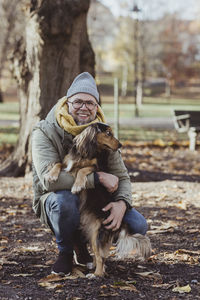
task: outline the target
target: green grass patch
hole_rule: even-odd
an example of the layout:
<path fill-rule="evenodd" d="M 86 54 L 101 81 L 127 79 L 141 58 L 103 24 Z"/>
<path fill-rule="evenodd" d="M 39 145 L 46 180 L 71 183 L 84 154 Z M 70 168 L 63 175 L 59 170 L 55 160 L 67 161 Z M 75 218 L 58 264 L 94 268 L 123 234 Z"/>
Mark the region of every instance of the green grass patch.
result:
<path fill-rule="evenodd" d="M 18 127 L 14 127 L 9 126 L 5 127 L 0 127 L 0 146 L 2 146 L 4 144 L 8 144 L 15 145 L 18 139 L 19 132 L 19 128 Z"/>
<path fill-rule="evenodd" d="M 119 130 L 119 139 L 123 141 L 129 140 L 134 141 L 149 141 L 161 140 L 165 142 L 170 142 L 177 141 L 188 140 L 188 135 L 184 133 L 179 134 L 174 130 L 153 129 L 143 128 L 129 128 L 121 126 Z"/>
<path fill-rule="evenodd" d="M 181 105 L 185 106 L 186 105 L 197 106 L 199 105 L 200 107 L 200 98 L 198 99 L 179 98 L 175 97 L 170 98 L 162 97 L 143 97 L 143 99 L 142 103 L 145 104 L 149 104 L 172 105 Z M 135 100 L 133 96 L 123 97 L 125 98 L 123 98 L 119 96 L 119 103 L 124 104 L 134 104 L 135 102 Z M 101 98 L 102 104 L 111 103 L 113 103 L 114 99 L 114 98 L 112 95 L 108 96 L 103 95 Z"/>
<path fill-rule="evenodd" d="M 19 103 L 17 102 L 7 102 L 3 103 L 0 103 L 0 120 L 19 120 Z"/>
<path fill-rule="evenodd" d="M 172 111 L 173 109 L 186 110 L 200 110 L 200 105 L 191 105 L 189 104 L 185 105 L 181 105 L 175 104 L 177 105 L 159 104 L 144 104 L 138 109 L 139 113 L 139 117 L 172 117 Z M 130 118 L 135 117 L 135 105 L 133 104 L 119 104 L 119 118 Z M 104 112 L 106 117 L 109 118 L 113 118 L 114 114 L 114 104 L 108 103 L 103 103 L 102 106 Z"/>

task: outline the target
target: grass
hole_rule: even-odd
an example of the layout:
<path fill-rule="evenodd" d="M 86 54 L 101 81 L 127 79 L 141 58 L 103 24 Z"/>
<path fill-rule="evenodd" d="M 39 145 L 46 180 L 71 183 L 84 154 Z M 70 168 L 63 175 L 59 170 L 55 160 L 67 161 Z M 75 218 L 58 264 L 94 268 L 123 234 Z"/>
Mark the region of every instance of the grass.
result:
<path fill-rule="evenodd" d="M 139 113 L 139 117 L 171 117 L 172 115 L 172 110 L 175 109 L 196 110 L 200 110 L 200 105 L 189 105 L 191 104 L 186 105 L 182 105 L 152 104 L 144 104 L 138 109 Z M 119 117 L 124 118 L 131 118 L 135 117 L 135 105 L 133 104 L 119 104 Z M 102 107 L 106 116 L 106 117 L 110 118 L 114 116 L 114 110 L 113 112 L 114 107 L 113 104 L 104 103 L 103 102 Z"/>
<path fill-rule="evenodd" d="M 192 99 L 193 100 L 183 99 L 176 99 L 176 98 L 169 100 L 165 98 L 155 98 L 148 97 L 144 98 L 144 103 L 139 109 L 139 117 L 150 117 L 154 118 L 159 117 L 172 117 L 172 109 L 200 110 L 200 101 Z M 123 140 L 127 140 L 128 139 L 138 141 L 150 141 L 158 139 L 169 140 L 184 139 L 188 139 L 187 135 L 183 134 L 178 134 L 174 130 L 168 131 L 159 129 L 133 128 L 126 127 L 121 124 L 119 134 L 119 138 Z M 5 103 L 0 103 L 0 120 L 19 120 L 19 102 L 7 102 Z M 0 123 L 0 145 L 7 143 L 8 144 L 15 144 L 18 138 L 19 129 L 13 126 L 1 125 Z M 135 106 L 133 103 L 133 97 L 128 97 L 125 99 L 120 99 L 119 110 L 119 117 L 121 120 L 128 119 L 132 119 L 135 115 Z M 102 107 L 104 111 L 106 118 L 111 119 L 114 117 L 114 110 L 113 97 L 102 96 Z"/>
<path fill-rule="evenodd" d="M 1 147 L 4 143 L 5 144 L 15 145 L 18 139 L 19 127 L 3 124 L 1 125 L 0 126 L 0 145 Z M 19 120 L 19 103 L 17 102 L 7 102 L 3 103 L 0 103 L 0 120 L 15 120 L 13 121 Z"/>
<path fill-rule="evenodd" d="M 169 100 L 165 98 L 160 98 L 144 97 L 143 103 L 139 109 L 139 117 L 172 117 L 172 109 L 195 110 L 200 110 L 200 100 L 191 99 L 175 98 Z M 135 117 L 135 106 L 133 97 L 128 97 L 125 99 L 119 99 L 119 117 L 124 118 L 131 118 Z M 102 97 L 102 107 L 107 118 L 111 118 L 114 114 L 114 110 L 113 97 L 109 96 L 110 97 Z"/>
<path fill-rule="evenodd" d="M 15 145 L 18 139 L 19 128 L 10 126 L 6 127 L 0 126 L 0 146 L 3 146 L 1 145 L 6 144 Z"/>
<path fill-rule="evenodd" d="M 180 140 L 188 140 L 188 138 L 187 134 L 183 133 L 179 134 L 174 130 L 153 129 L 147 128 L 129 128 L 121 126 L 119 130 L 119 139 L 122 141 L 130 140 L 133 141 L 154 141 L 158 140 L 168 142 Z"/>
<path fill-rule="evenodd" d="M 4 103 L 0 103 L 0 120 L 19 120 L 19 103 L 17 102 L 8 102 Z"/>

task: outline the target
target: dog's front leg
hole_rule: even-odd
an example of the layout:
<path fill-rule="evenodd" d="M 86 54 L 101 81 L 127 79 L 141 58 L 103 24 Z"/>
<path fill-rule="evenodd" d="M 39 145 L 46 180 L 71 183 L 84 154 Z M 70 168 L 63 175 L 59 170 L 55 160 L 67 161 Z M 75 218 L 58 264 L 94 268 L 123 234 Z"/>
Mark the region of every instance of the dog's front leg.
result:
<path fill-rule="evenodd" d="M 89 167 L 85 167 L 81 169 L 77 172 L 76 178 L 73 186 L 71 190 L 72 193 L 75 194 L 80 192 L 85 189 L 86 189 L 87 175 L 91 173 L 95 170 L 95 166 L 91 166 Z"/>
<path fill-rule="evenodd" d="M 58 178 L 59 175 L 61 171 L 62 165 L 62 163 L 56 163 L 50 171 L 45 175 L 45 179 L 49 182 L 55 182 Z"/>
<path fill-rule="evenodd" d="M 94 230 L 92 234 L 91 240 L 91 244 L 92 248 L 95 258 L 96 268 L 94 274 L 94 276 L 100 276 L 100 277 L 104 276 L 105 272 L 104 260 L 102 256 L 100 254 L 100 249 L 98 243 L 97 245 L 98 234 L 98 230 Z"/>

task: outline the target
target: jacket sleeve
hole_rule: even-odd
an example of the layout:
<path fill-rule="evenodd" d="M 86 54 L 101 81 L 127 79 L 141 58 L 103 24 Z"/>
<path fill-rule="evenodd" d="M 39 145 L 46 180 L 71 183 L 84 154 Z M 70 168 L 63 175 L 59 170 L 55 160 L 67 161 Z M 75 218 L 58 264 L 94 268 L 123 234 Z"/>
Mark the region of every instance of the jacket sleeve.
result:
<path fill-rule="evenodd" d="M 56 163 L 61 161 L 58 151 L 55 146 L 52 142 L 40 128 L 36 128 L 32 134 L 32 157 L 33 163 L 40 181 L 44 190 L 44 191 L 48 192 L 53 191 L 65 189 L 71 189 L 72 185 L 73 185 L 74 179 L 70 174 L 64 171 L 61 171 L 57 181 L 50 184 L 45 178 L 45 176 L 48 172 L 50 167 Z"/>
<path fill-rule="evenodd" d="M 130 178 L 128 174 L 128 172 L 124 164 L 120 151 L 115 151 L 117 152 L 111 152 L 109 156 L 108 163 L 109 173 L 116 175 L 119 179 L 119 183 L 117 191 L 113 194 L 115 201 L 123 200 L 127 203 L 127 207 L 131 208 L 132 204 L 132 191 Z"/>

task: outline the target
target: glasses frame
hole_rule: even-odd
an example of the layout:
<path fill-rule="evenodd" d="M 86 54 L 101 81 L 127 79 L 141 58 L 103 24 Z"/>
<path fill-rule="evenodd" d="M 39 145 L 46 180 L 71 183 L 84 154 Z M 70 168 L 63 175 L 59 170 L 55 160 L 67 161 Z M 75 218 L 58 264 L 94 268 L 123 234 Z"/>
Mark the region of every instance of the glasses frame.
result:
<path fill-rule="evenodd" d="M 78 100 L 76 100 L 72 102 L 71 101 L 67 101 L 67 103 L 73 104 L 72 105 L 74 109 L 79 109 L 83 107 L 84 103 L 86 107 L 86 108 L 91 111 L 95 109 L 96 106 L 98 106 L 98 104 L 91 102 L 95 105 L 94 106 L 91 110 L 87 105 L 87 101 L 84 101 L 80 99 Z M 82 101 L 82 103 L 80 107 L 76 108 L 74 106 L 74 105 L 76 101 Z"/>

